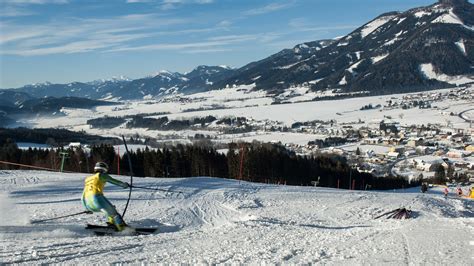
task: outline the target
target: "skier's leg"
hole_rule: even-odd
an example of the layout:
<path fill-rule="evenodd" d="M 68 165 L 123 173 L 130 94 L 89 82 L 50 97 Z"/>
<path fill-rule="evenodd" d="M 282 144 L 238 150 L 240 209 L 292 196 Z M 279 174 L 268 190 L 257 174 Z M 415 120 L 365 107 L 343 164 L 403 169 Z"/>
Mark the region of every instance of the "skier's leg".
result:
<path fill-rule="evenodd" d="M 95 197 L 97 198 L 97 202 L 100 207 L 100 211 L 107 215 L 108 222 L 112 222 L 115 225 L 118 230 L 123 230 L 126 225 L 121 216 L 116 210 L 115 207 L 103 196 L 102 195 Z"/>
<path fill-rule="evenodd" d="M 89 211 L 96 212 L 100 211 L 97 207 L 95 203 L 95 197 L 87 197 L 87 198 L 83 196 L 81 197 L 81 201 L 84 208 Z"/>

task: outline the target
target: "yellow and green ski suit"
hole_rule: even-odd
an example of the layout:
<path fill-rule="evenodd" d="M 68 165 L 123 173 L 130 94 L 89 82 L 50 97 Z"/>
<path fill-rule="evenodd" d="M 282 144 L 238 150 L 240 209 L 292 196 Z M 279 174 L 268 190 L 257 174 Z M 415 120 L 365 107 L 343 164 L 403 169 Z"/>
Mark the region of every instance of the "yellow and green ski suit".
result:
<path fill-rule="evenodd" d="M 130 186 L 126 183 L 113 178 L 109 175 L 105 173 L 98 172 L 93 175 L 86 178 L 85 183 L 84 189 L 82 197 L 82 203 L 85 208 L 90 211 L 96 212 L 100 212 L 104 213 L 107 217 L 108 223 L 113 223 L 120 231 L 125 225 L 125 224 L 121 216 L 117 211 L 114 205 L 111 204 L 103 194 L 103 190 L 106 183 L 108 182 L 113 184 L 124 188 L 128 188 Z"/>

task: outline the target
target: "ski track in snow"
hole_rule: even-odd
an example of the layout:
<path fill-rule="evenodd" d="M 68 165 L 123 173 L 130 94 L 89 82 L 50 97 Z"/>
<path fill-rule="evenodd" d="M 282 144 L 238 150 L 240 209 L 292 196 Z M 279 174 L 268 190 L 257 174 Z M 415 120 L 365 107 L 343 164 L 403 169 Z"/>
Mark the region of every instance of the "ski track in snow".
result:
<path fill-rule="evenodd" d="M 65 174 L 37 171 L 0 171 L 0 191 L 2 216 L 0 222 L 0 264 L 14 263 L 21 264 L 64 263 L 70 264 L 157 263 L 178 263 L 201 264 L 234 263 L 255 264 L 259 263 L 320 264 L 445 264 L 472 265 L 473 246 L 469 244 L 474 238 L 474 205 L 472 200 L 442 196 L 441 189 L 435 188 L 423 195 L 416 189 L 378 192 L 374 191 L 353 191 L 321 188 L 268 185 L 205 177 L 163 179 L 151 178 L 134 178 L 134 184 L 155 188 L 184 191 L 184 195 L 135 189 L 125 219 L 130 225 L 145 226 L 159 226 L 160 234 L 137 236 L 112 236 L 96 237 L 82 227 L 87 223 L 103 223 L 105 219 L 99 214 L 76 216 L 39 224 L 31 224 L 24 221 L 48 218 L 82 211 L 80 199 L 84 174 Z M 414 219 L 400 220 L 382 218 L 374 220 L 374 216 L 399 207 L 407 207 L 413 210 Z M 106 195 L 122 212 L 129 192 L 107 184 Z M 120 176 L 116 178 L 127 181 L 128 177 Z"/>

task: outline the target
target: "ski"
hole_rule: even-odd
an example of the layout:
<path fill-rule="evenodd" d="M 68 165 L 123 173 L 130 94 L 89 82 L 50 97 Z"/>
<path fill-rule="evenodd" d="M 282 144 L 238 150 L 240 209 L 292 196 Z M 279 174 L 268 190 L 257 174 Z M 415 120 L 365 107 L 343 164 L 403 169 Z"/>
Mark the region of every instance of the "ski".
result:
<path fill-rule="evenodd" d="M 396 210 L 389 211 L 379 215 L 373 218 L 373 219 L 377 219 L 382 217 L 383 216 L 392 214 L 400 210 L 401 209 L 394 209 Z"/>
<path fill-rule="evenodd" d="M 141 228 L 129 227 L 123 231 L 117 231 L 116 228 L 109 226 L 95 225 L 91 224 L 87 224 L 85 228 L 85 229 L 93 231 L 95 235 L 100 236 L 122 235 L 147 235 L 152 234 L 158 231 L 158 228 Z"/>

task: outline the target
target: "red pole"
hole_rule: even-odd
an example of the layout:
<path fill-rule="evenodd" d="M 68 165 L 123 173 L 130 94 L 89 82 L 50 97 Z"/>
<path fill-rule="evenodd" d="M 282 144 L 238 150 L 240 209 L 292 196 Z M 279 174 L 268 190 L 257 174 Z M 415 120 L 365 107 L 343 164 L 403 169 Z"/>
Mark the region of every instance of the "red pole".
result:
<path fill-rule="evenodd" d="M 339 190 L 340 186 L 340 179 L 338 179 L 337 183 L 337 187 Z"/>
<path fill-rule="evenodd" d="M 244 146 L 242 143 L 241 150 L 240 166 L 239 183 L 240 181 L 241 180 L 242 180 L 243 165 L 244 153 Z"/>
<path fill-rule="evenodd" d="M 355 178 L 352 183 L 352 190 L 356 189 L 355 188 Z"/>

